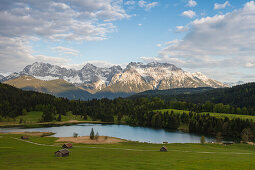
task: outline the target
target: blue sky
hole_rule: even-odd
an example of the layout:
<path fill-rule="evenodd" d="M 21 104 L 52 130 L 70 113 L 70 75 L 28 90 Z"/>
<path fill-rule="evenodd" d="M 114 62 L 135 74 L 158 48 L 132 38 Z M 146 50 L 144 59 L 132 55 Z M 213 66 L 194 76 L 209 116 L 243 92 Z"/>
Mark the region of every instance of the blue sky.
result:
<path fill-rule="evenodd" d="M 208 1 L 202 0 L 99 0 L 47 0 L 43 1 L 35 0 L 1 0 L 0 5 L 0 46 L 1 50 L 0 55 L 1 62 L 0 67 L 0 73 L 19 71 L 27 65 L 37 61 L 60 65 L 70 68 L 81 68 L 87 61 L 99 66 L 105 66 L 116 64 L 125 65 L 132 61 L 150 62 L 154 61 L 171 63 L 188 71 L 194 72 L 199 71 L 212 78 L 222 81 L 255 81 L 255 52 L 253 48 L 255 44 L 255 5 L 254 1 L 240 0 L 212 0 Z"/>

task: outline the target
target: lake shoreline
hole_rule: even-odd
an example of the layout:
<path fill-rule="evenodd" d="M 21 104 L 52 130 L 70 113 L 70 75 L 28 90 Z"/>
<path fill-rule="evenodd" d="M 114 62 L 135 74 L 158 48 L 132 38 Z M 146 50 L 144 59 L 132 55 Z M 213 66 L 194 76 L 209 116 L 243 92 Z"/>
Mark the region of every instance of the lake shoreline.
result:
<path fill-rule="evenodd" d="M 79 124 L 83 123 L 100 124 L 117 124 L 113 122 L 91 121 L 86 121 L 70 120 L 72 121 L 55 122 L 45 122 L 29 123 L 22 124 L 14 123 L 0 122 L 0 123 L 0 128 L 9 128 L 13 127 L 28 128 L 34 128 L 47 127 L 64 126 Z M 7 123 L 5 124 L 1 124 L 2 123 Z"/>
<path fill-rule="evenodd" d="M 0 132 L 54 132 L 53 137 L 73 137 L 74 133 L 76 133 L 80 136 L 88 136 L 90 133 L 92 128 L 94 128 L 94 133 L 99 132 L 100 135 L 105 136 L 109 136 L 116 137 L 121 139 L 139 142 L 152 143 L 161 143 L 165 142 L 172 143 L 199 143 L 201 135 L 190 133 L 184 132 L 180 130 L 172 130 L 160 128 L 156 128 L 136 126 L 125 125 L 121 124 L 105 123 L 104 124 L 97 122 L 90 123 L 86 122 L 82 123 L 77 121 L 75 124 L 71 124 L 65 125 L 63 124 L 55 126 L 51 126 L 47 125 L 49 127 L 41 127 L 29 128 L 15 127 L 7 128 L 0 128 Z M 206 137 L 208 142 L 215 140 L 210 137 Z M 134 134 L 139 134 L 138 137 Z"/>

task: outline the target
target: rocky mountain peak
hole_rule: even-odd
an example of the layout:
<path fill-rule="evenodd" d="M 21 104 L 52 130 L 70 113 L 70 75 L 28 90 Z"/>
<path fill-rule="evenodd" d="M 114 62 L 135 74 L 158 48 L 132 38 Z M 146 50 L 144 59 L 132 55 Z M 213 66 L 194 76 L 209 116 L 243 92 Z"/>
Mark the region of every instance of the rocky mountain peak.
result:
<path fill-rule="evenodd" d="M 88 63 L 80 70 L 92 70 L 90 71 L 95 70 L 98 68 L 92 64 Z"/>
<path fill-rule="evenodd" d="M 165 68 L 169 70 L 175 71 L 179 70 L 183 70 L 179 68 L 172 64 L 166 63 L 155 62 L 151 62 L 146 64 L 144 64 L 140 62 L 132 62 L 128 64 L 126 68 L 126 69 L 135 68 L 144 68 L 142 69 L 151 68 Z"/>
<path fill-rule="evenodd" d="M 61 68 L 60 66 L 54 65 L 49 64 L 49 63 L 36 62 L 31 65 L 26 66 L 23 70 L 23 73 L 35 76 L 56 76 L 54 77 L 58 76 L 62 77 L 62 74 L 66 72 L 68 70 L 65 68 Z"/>
<path fill-rule="evenodd" d="M 153 62 L 145 64 L 140 62 L 132 62 L 127 65 L 125 69 L 123 69 L 118 65 L 110 67 L 98 67 L 90 63 L 86 63 L 81 70 L 76 70 L 68 69 L 55 65 L 53 65 L 46 63 L 37 62 L 27 66 L 22 71 L 18 73 L 14 73 L 4 78 L 3 81 L 13 79 L 23 75 L 29 75 L 33 76 L 38 79 L 44 80 L 63 79 L 75 85 L 80 87 L 94 92 L 101 91 L 105 91 L 109 90 L 112 92 L 140 92 L 145 90 L 162 89 L 181 88 L 204 87 L 224 87 L 223 84 L 214 80 L 210 79 L 200 72 L 192 73 L 187 72 L 179 68 L 174 65 L 169 63 L 165 63 Z"/>

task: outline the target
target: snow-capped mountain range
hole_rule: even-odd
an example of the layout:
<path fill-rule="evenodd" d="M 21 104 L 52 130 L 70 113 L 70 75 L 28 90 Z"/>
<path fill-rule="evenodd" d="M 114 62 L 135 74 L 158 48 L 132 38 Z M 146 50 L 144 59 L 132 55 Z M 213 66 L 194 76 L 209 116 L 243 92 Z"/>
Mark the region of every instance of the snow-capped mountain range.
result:
<path fill-rule="evenodd" d="M 27 66 L 19 73 L 13 73 L 8 76 L 4 77 L 1 81 L 5 81 L 9 80 L 14 79 L 23 75 L 29 75 L 41 80 L 46 80 L 63 79 L 72 84 L 83 89 L 93 93 L 100 91 L 107 92 L 117 92 L 134 93 L 141 92 L 146 90 L 161 89 L 183 88 L 200 87 L 213 87 L 215 88 L 227 86 L 215 80 L 210 79 L 200 72 L 192 73 L 187 72 L 179 68 L 174 65 L 166 63 L 158 63 L 154 62 L 152 63 L 144 64 L 140 62 L 132 62 L 127 65 L 125 69 L 123 69 L 119 66 L 114 66 L 107 68 L 100 68 L 88 63 L 81 70 L 67 69 L 56 65 L 52 65 L 47 63 L 41 63 L 37 62 Z"/>

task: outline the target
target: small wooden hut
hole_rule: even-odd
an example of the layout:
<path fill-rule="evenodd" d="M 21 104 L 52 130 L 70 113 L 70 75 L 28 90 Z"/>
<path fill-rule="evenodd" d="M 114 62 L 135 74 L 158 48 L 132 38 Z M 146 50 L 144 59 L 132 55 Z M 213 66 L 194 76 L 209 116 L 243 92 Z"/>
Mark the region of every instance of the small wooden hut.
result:
<path fill-rule="evenodd" d="M 72 148 L 72 144 L 70 143 L 67 143 L 63 144 L 62 148 L 67 148 L 68 149 Z"/>
<path fill-rule="evenodd" d="M 227 145 L 232 145 L 234 143 L 232 142 L 224 142 L 222 143 L 226 146 Z"/>
<path fill-rule="evenodd" d="M 168 150 L 166 146 L 162 146 L 164 147 L 161 147 L 160 151 L 163 152 L 167 152 Z"/>
<path fill-rule="evenodd" d="M 29 139 L 29 137 L 27 136 L 21 136 L 21 139 L 25 140 L 23 139 Z"/>
<path fill-rule="evenodd" d="M 55 154 L 56 157 L 68 157 L 69 155 L 69 150 L 67 149 L 63 149 L 56 151 Z"/>

